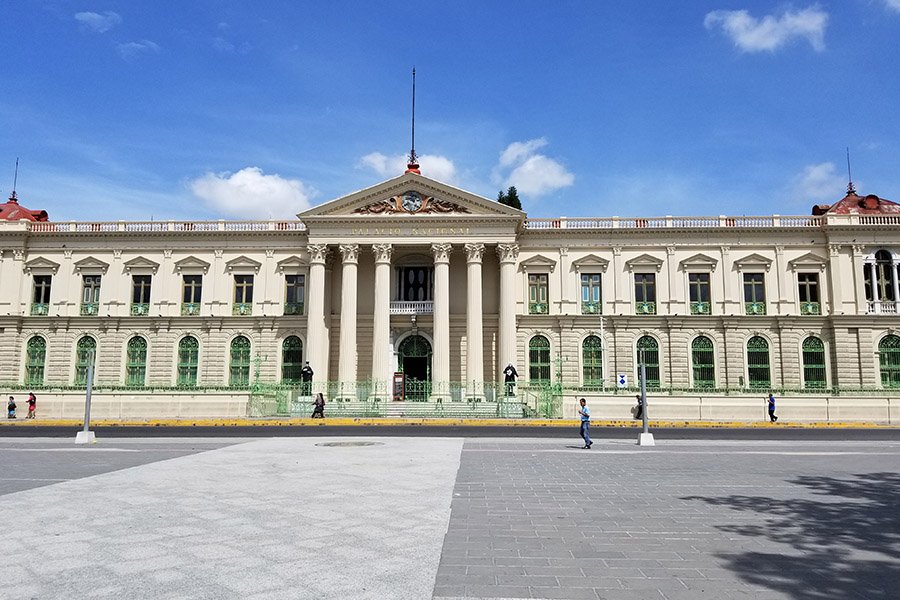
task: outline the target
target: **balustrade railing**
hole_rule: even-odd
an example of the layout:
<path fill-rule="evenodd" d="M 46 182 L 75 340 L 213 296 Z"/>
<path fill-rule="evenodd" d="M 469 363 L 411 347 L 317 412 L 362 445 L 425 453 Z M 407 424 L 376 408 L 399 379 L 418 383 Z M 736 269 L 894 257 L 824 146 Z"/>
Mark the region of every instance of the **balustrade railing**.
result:
<path fill-rule="evenodd" d="M 200 314 L 200 303 L 181 303 L 181 316 L 196 316 Z"/>
<path fill-rule="evenodd" d="M 692 315 L 707 315 L 711 313 L 711 303 L 702 301 L 690 302 L 690 311 Z"/>
<path fill-rule="evenodd" d="M 635 314 L 642 315 L 656 315 L 656 302 L 635 302 Z"/>
<path fill-rule="evenodd" d="M 30 314 L 33 316 L 44 316 L 48 315 L 49 311 L 49 303 L 32 303 L 31 305 Z"/>
<path fill-rule="evenodd" d="M 88 303 L 82 303 L 80 306 L 80 316 L 94 316 L 98 315 L 99 309 L 99 303 L 93 302 Z"/>
<path fill-rule="evenodd" d="M 150 304 L 148 303 L 132 303 L 131 305 L 130 314 L 133 316 L 146 316 L 149 314 Z"/>
<path fill-rule="evenodd" d="M 530 302 L 528 309 L 529 314 L 549 314 L 549 304 L 545 302 Z"/>
<path fill-rule="evenodd" d="M 284 304 L 284 315 L 303 315 L 304 304 L 301 302 L 289 302 Z"/>
<path fill-rule="evenodd" d="M 821 315 L 821 306 L 819 302 L 801 302 L 800 307 L 800 315 Z"/>
<path fill-rule="evenodd" d="M 582 314 L 594 315 L 601 313 L 601 302 L 581 302 L 581 310 Z"/>
<path fill-rule="evenodd" d="M 33 222 L 28 224 L 28 229 L 35 233 L 81 233 L 124 232 L 129 233 L 200 232 L 269 231 L 306 231 L 305 225 L 299 221 L 221 221 L 126 221 L 104 222 Z"/>
<path fill-rule="evenodd" d="M 745 305 L 745 315 L 766 315 L 766 307 L 764 302 L 746 302 Z"/>
<path fill-rule="evenodd" d="M 897 302 L 893 301 L 877 301 L 879 302 L 869 301 L 867 312 L 870 314 L 897 314 Z"/>
<path fill-rule="evenodd" d="M 233 303 L 232 316 L 247 316 L 252 315 L 252 303 Z"/>
<path fill-rule="evenodd" d="M 401 315 L 426 314 L 433 314 L 433 301 L 394 301 L 390 303 L 390 314 Z"/>

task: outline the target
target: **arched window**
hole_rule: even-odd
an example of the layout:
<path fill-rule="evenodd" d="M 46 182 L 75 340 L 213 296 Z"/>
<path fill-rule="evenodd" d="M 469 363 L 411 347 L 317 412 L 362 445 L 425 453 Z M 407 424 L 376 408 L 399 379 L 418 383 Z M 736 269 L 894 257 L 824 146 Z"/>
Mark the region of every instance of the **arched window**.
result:
<path fill-rule="evenodd" d="M 178 352 L 177 379 L 176 385 L 180 387 L 196 387 L 198 378 L 199 342 L 195 337 L 190 336 L 186 336 L 179 341 Z"/>
<path fill-rule="evenodd" d="M 659 346 L 657 340 L 650 336 L 644 336 L 639 338 L 636 345 L 638 362 L 638 379 L 640 376 L 640 365 L 643 360 L 645 366 L 646 384 L 647 388 L 660 388 Z"/>
<path fill-rule="evenodd" d="M 693 388 L 715 388 L 715 368 L 714 349 L 712 341 L 707 336 L 699 336 L 693 340 L 691 350 L 692 357 L 693 383 Z"/>
<path fill-rule="evenodd" d="M 867 264 L 864 271 L 866 295 L 869 301 L 886 302 L 892 302 L 896 300 L 895 293 L 895 280 L 897 273 L 893 265 L 893 258 L 890 252 L 882 249 L 875 253 L 875 262 Z"/>
<path fill-rule="evenodd" d="M 34 336 L 27 342 L 25 384 L 36 386 L 43 385 L 46 354 L 46 342 L 44 338 L 39 336 Z"/>
<path fill-rule="evenodd" d="M 132 387 L 143 387 L 145 382 L 147 355 L 147 343 L 145 339 L 139 336 L 135 336 L 129 340 L 127 347 L 126 370 L 126 385 Z"/>
<path fill-rule="evenodd" d="M 603 382 L 602 357 L 602 345 L 601 340 L 598 336 L 592 335 L 584 339 L 582 346 L 583 380 L 584 387 L 601 387 Z"/>
<path fill-rule="evenodd" d="M 551 376 L 550 359 L 550 343 L 548 339 L 540 334 L 532 338 L 529 342 L 529 379 L 532 383 L 540 385 L 549 385 Z"/>
<path fill-rule="evenodd" d="M 96 364 L 96 360 L 97 346 L 96 342 L 92 337 L 84 336 L 77 343 L 76 349 L 75 370 L 75 385 L 86 385 L 87 379 L 88 367 L 92 364 Z"/>
<path fill-rule="evenodd" d="M 804 382 L 804 387 L 808 389 L 826 388 L 826 370 L 824 344 L 820 339 L 811 336 L 805 339 L 802 344 L 802 355 Z"/>
<path fill-rule="evenodd" d="M 771 388 L 770 360 L 769 345 L 767 340 L 760 336 L 754 336 L 747 341 L 747 362 L 748 384 L 748 388 Z"/>
<path fill-rule="evenodd" d="M 284 340 L 282 348 L 282 381 L 286 383 L 295 383 L 301 380 L 300 372 L 303 366 L 303 344 L 299 337 L 295 336 L 289 336 Z"/>
<path fill-rule="evenodd" d="M 895 388 L 900 387 L 900 338 L 896 335 L 887 335 L 879 342 L 879 358 L 881 382 L 883 387 L 888 388 Z"/>
<path fill-rule="evenodd" d="M 248 386 L 250 382 L 250 359 L 251 345 L 249 339 L 244 336 L 238 336 L 231 342 L 230 357 L 229 385 L 234 386 Z"/>

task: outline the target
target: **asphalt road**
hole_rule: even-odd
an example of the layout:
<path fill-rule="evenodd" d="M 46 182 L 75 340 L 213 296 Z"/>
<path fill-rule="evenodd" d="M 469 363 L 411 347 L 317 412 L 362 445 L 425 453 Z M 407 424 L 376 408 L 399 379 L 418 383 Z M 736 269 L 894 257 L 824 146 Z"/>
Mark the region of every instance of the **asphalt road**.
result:
<path fill-rule="evenodd" d="M 262 426 L 105 426 L 92 428 L 98 438 L 109 437 L 124 438 L 171 437 L 233 438 L 343 436 L 506 438 L 579 438 L 576 427 L 452 426 L 379 425 L 375 426 Z M 743 428 L 652 428 L 652 432 L 658 440 L 749 440 L 860 441 L 869 440 L 892 441 L 900 440 L 900 428 L 854 428 L 848 429 L 826 428 L 795 428 L 785 425 L 773 425 L 769 427 Z M 41 425 L 24 427 L 0 427 L 0 438 L 29 437 L 74 438 L 79 428 Z M 592 438 L 609 439 L 637 439 L 640 429 L 634 428 L 592 426 L 591 431 Z"/>

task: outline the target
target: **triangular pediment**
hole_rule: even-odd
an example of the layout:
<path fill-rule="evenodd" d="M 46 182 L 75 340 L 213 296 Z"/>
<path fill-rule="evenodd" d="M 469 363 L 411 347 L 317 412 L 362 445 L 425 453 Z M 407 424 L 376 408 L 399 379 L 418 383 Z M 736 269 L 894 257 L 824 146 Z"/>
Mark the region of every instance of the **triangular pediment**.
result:
<path fill-rule="evenodd" d="M 741 270 L 745 270 L 755 268 L 760 268 L 768 271 L 773 260 L 757 253 L 753 253 L 734 261 L 734 265 Z"/>
<path fill-rule="evenodd" d="M 626 267 L 631 271 L 640 270 L 652 270 L 659 272 L 663 263 L 662 259 L 653 256 L 649 254 L 642 254 L 625 262 Z"/>
<path fill-rule="evenodd" d="M 60 265 L 44 257 L 39 257 L 28 261 L 24 265 L 25 273 L 44 274 L 56 274 Z"/>
<path fill-rule="evenodd" d="M 299 219 L 316 220 L 325 217 L 378 218 L 390 218 L 466 216 L 480 216 L 509 217 L 515 219 L 524 219 L 525 213 L 484 197 L 414 173 L 406 173 L 398 177 L 325 203 L 298 214 Z"/>
<path fill-rule="evenodd" d="M 297 256 L 291 256 L 280 261 L 276 264 L 278 273 L 294 273 L 309 266 L 308 262 Z"/>
<path fill-rule="evenodd" d="M 679 264 L 682 270 L 694 269 L 695 270 L 700 269 L 714 271 L 719 260 L 702 253 L 698 253 L 686 259 L 682 260 Z"/>
<path fill-rule="evenodd" d="M 93 257 L 87 257 L 74 263 L 75 271 L 76 273 L 97 274 L 106 274 L 109 264 Z"/>
<path fill-rule="evenodd" d="M 557 263 L 558 262 L 544 255 L 538 254 L 522 261 L 519 263 L 521 268 L 525 271 L 547 270 L 553 272 Z"/>
<path fill-rule="evenodd" d="M 823 270 L 828 261 L 825 257 L 809 252 L 801 256 L 792 260 L 788 263 L 792 270 L 796 270 L 802 268 Z"/>
<path fill-rule="evenodd" d="M 125 271 L 129 273 L 141 273 L 143 272 L 155 274 L 160 264 L 144 257 L 140 256 L 125 262 L 124 265 Z"/>
<path fill-rule="evenodd" d="M 590 254 L 575 260 L 572 262 L 572 266 L 578 271 L 584 271 L 595 270 L 601 272 L 606 272 L 609 262 L 609 261 L 594 254 Z"/>
<path fill-rule="evenodd" d="M 174 262 L 176 273 L 181 274 L 183 273 L 191 275 L 196 274 L 207 274 L 210 264 L 209 263 L 193 256 L 189 256 Z"/>
<path fill-rule="evenodd" d="M 226 270 L 230 273 L 242 273 L 240 274 L 258 273 L 261 266 L 261 263 L 250 258 L 242 255 L 226 262 Z"/>

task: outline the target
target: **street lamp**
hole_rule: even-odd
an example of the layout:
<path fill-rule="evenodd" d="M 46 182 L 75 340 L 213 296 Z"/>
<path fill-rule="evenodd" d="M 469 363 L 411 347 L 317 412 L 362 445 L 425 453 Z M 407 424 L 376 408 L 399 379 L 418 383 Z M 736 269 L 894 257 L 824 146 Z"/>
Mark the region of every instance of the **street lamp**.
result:
<path fill-rule="evenodd" d="M 642 417 L 642 432 L 639 436 L 637 444 L 643 446 L 655 446 L 653 434 L 648 431 L 648 410 L 646 392 L 646 365 L 644 355 L 644 349 L 639 349 L 639 370 L 641 397 Z"/>
<path fill-rule="evenodd" d="M 94 432 L 90 431 L 90 414 L 92 389 L 94 374 L 95 353 L 92 350 L 89 355 L 86 377 L 85 411 L 83 427 L 82 431 L 77 432 L 75 443 L 80 444 L 94 443 L 96 441 Z"/>

